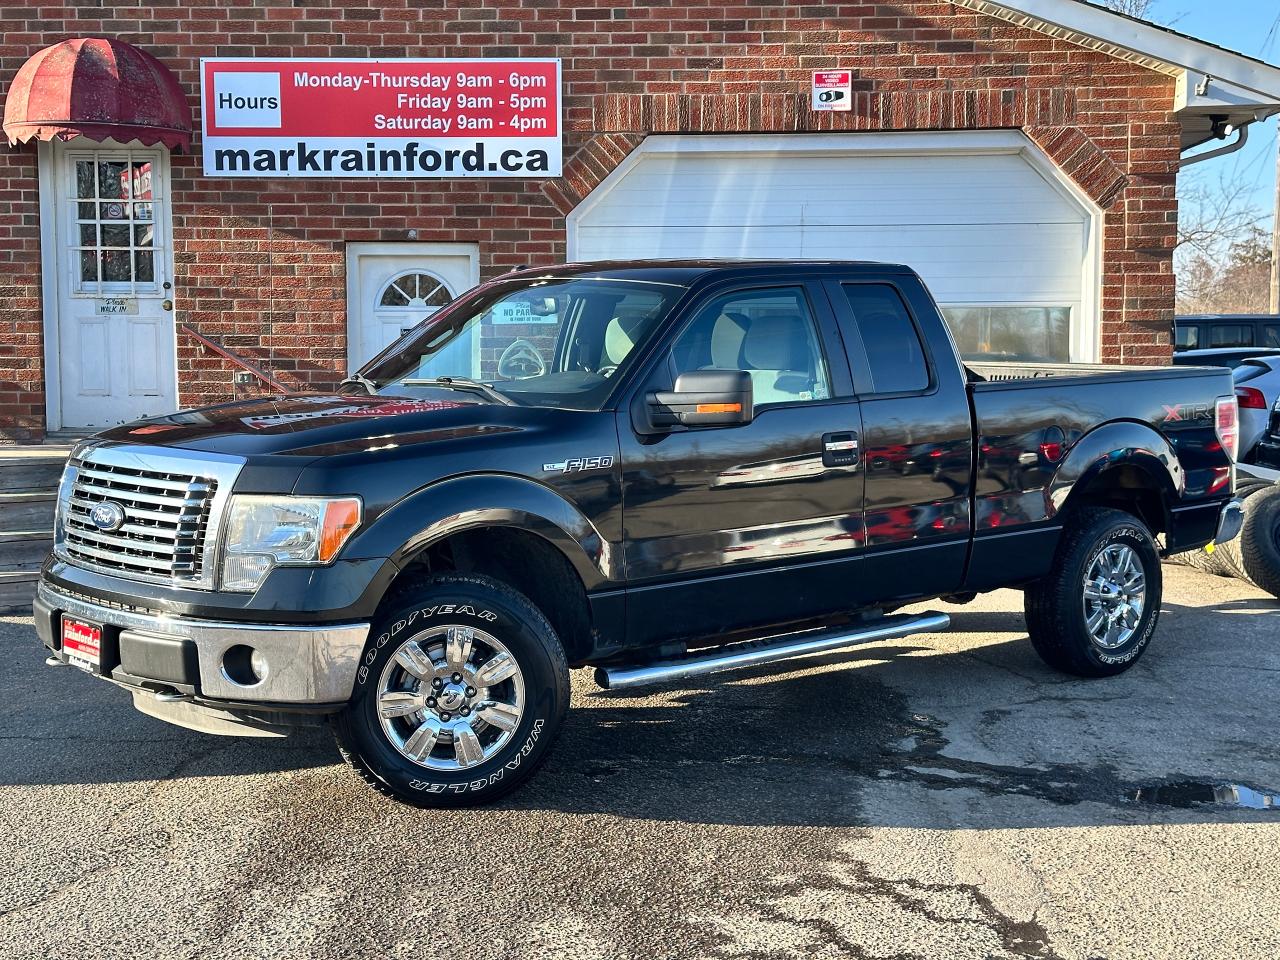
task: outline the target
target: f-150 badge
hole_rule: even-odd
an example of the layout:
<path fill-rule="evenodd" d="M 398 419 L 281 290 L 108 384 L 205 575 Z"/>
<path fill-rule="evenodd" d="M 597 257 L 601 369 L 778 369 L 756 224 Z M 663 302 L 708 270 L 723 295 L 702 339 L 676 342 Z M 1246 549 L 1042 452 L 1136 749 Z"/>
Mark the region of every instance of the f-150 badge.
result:
<path fill-rule="evenodd" d="M 544 463 L 542 468 L 545 472 L 565 474 L 590 470 L 611 468 L 615 459 L 611 456 L 598 456 L 596 457 L 571 458 L 555 463 Z"/>

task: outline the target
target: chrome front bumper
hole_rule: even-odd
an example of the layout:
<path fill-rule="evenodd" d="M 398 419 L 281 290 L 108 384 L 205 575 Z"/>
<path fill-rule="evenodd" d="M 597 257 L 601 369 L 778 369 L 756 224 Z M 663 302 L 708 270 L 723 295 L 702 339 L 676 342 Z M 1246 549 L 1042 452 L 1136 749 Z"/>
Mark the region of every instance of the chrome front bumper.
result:
<path fill-rule="evenodd" d="M 33 607 L 41 639 L 60 661 L 68 659 L 61 651 L 60 617 L 62 613 L 104 626 L 104 650 L 147 649 L 148 644 L 194 646 L 195 656 L 193 694 L 201 700 L 226 701 L 240 704 L 303 705 L 344 703 L 351 697 L 358 664 L 370 627 L 368 623 L 314 626 L 257 624 L 195 619 L 124 610 L 65 594 L 41 582 Z M 240 683 L 230 677 L 224 660 L 229 650 L 240 645 L 258 652 L 266 663 L 265 675 L 256 683 Z M 169 677 L 149 677 L 144 673 L 112 674 L 124 665 L 104 662 L 103 677 L 155 688 L 170 682 Z"/>

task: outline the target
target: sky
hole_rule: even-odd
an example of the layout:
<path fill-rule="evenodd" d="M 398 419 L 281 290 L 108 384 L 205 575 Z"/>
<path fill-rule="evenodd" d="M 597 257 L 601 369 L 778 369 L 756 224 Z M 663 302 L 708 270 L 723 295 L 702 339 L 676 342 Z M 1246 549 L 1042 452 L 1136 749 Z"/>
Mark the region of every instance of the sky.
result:
<path fill-rule="evenodd" d="M 1149 15 L 1155 20 L 1184 33 L 1280 65 L 1280 5 L 1274 0 L 1156 0 Z M 1268 229 L 1275 202 L 1275 182 L 1277 143 L 1277 120 L 1273 118 L 1262 125 L 1254 125 L 1247 148 L 1234 155 L 1207 162 L 1196 169 L 1214 178 L 1221 174 L 1245 183 L 1249 187 L 1248 201 L 1266 215 Z"/>

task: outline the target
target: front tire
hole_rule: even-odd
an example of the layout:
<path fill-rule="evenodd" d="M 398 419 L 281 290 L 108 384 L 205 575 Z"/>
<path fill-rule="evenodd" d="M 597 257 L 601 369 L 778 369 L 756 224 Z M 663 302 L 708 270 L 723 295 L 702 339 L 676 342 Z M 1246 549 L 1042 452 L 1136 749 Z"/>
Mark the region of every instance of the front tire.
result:
<path fill-rule="evenodd" d="M 1026 622 L 1033 646 L 1042 659 L 1053 668 L 1073 675 L 1092 678 L 1118 675 L 1134 665 L 1147 648 L 1158 619 L 1162 593 L 1161 567 L 1157 546 L 1149 529 L 1138 518 L 1116 509 L 1092 508 L 1079 512 L 1064 530 L 1050 574 L 1026 590 L 1025 597 Z"/>
<path fill-rule="evenodd" d="M 440 574 L 391 602 L 375 622 L 358 669 L 352 701 L 334 722 L 341 755 L 364 780 L 381 793 L 413 805 L 425 807 L 463 807 L 492 802 L 524 783 L 545 759 L 569 706 L 569 680 L 565 652 L 552 626 L 527 598 L 493 578 L 467 574 Z"/>

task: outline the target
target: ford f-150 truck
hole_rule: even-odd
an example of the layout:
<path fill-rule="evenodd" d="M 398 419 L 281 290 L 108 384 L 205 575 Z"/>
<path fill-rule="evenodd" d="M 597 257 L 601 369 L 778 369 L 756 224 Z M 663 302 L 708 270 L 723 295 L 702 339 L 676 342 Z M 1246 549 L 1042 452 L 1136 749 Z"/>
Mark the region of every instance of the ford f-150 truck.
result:
<path fill-rule="evenodd" d="M 481 285 L 442 309 L 350 377 L 336 394 L 254 399 L 125 424 L 78 445 L 60 483 L 54 552 L 43 568 L 34 615 L 51 664 L 72 664 L 130 690 L 139 710 L 206 732 L 272 735 L 303 723 L 330 722 L 348 762 L 373 788 L 415 805 L 462 805 L 493 799 L 525 781 L 545 757 L 567 713 L 570 667 L 593 665 L 603 688 L 635 687 L 946 628 L 945 614 L 894 612 L 928 598 L 964 599 L 1001 587 L 1023 588 L 1029 640 L 1049 666 L 1081 676 L 1112 676 L 1130 667 L 1150 644 L 1161 604 L 1161 556 L 1235 536 L 1241 516 L 1233 494 L 1237 412 L 1232 381 L 1225 369 L 963 365 L 928 290 L 908 267 L 856 263 L 707 261 L 588 264 L 520 271 Z"/>

